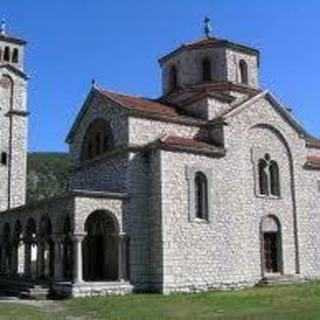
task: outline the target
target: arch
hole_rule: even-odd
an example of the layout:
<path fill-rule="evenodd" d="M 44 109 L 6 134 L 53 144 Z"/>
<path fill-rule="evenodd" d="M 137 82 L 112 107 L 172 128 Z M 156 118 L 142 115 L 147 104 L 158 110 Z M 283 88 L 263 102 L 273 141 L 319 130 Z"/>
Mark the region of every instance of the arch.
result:
<path fill-rule="evenodd" d="M 242 84 L 246 84 L 247 86 L 248 82 L 248 66 L 246 62 L 242 59 L 239 62 L 240 75 L 240 79 Z"/>
<path fill-rule="evenodd" d="M 281 131 L 275 127 L 267 123 L 260 123 L 251 127 L 250 129 L 259 128 L 270 130 L 280 140 L 284 146 L 286 150 L 288 156 L 290 175 L 290 189 L 292 197 L 293 207 L 293 222 L 294 232 L 295 254 L 295 265 L 296 273 L 300 273 L 300 269 L 299 246 L 298 232 L 297 217 L 296 197 L 295 188 L 295 176 L 293 162 L 293 157 L 290 146 L 285 137 Z M 280 183 L 280 177 L 279 180 Z"/>
<path fill-rule="evenodd" d="M 8 46 L 6 46 L 4 50 L 3 60 L 7 62 L 10 62 L 10 47 Z"/>
<path fill-rule="evenodd" d="M 262 274 L 264 275 L 272 273 L 283 273 L 282 247 L 282 240 L 281 225 L 279 220 L 276 216 L 272 215 L 267 215 L 262 218 L 260 226 L 261 242 L 261 258 Z"/>
<path fill-rule="evenodd" d="M 12 251 L 13 249 L 13 262 L 12 262 L 14 270 L 13 271 L 18 274 L 23 274 L 24 272 L 24 255 L 25 249 L 23 239 L 23 228 L 21 223 L 19 219 L 15 222 L 13 240 Z"/>
<path fill-rule="evenodd" d="M 50 219 L 47 215 L 43 215 L 40 220 L 39 237 L 41 244 L 39 248 L 39 256 L 41 260 L 40 267 L 40 277 L 48 279 L 53 277 L 54 273 L 54 243 L 52 239 L 52 224 Z"/>
<path fill-rule="evenodd" d="M 10 224 L 7 222 L 6 222 L 3 227 L 3 239 L 4 253 L 3 251 L 4 257 L 4 261 L 3 271 L 8 274 L 9 273 L 11 272 L 12 255 L 11 244 L 11 231 Z"/>
<path fill-rule="evenodd" d="M 209 58 L 204 58 L 202 61 L 202 80 L 205 82 L 211 81 L 212 80 L 212 76 L 211 61 Z"/>
<path fill-rule="evenodd" d="M 30 277 L 34 278 L 37 274 L 37 259 L 38 253 L 37 232 L 37 226 L 35 221 L 33 218 L 29 218 L 26 225 L 25 230 L 25 268 L 24 273 L 26 277 Z"/>
<path fill-rule="evenodd" d="M 208 183 L 206 175 L 202 172 L 198 171 L 195 175 L 195 203 L 196 207 L 195 209 L 196 217 L 200 219 L 207 219 L 208 217 Z"/>
<path fill-rule="evenodd" d="M 174 65 L 172 66 L 171 67 L 169 73 L 169 91 L 174 91 L 178 86 L 178 71 L 176 66 Z"/>
<path fill-rule="evenodd" d="M 278 196 L 280 196 L 280 184 L 279 167 L 276 161 L 272 160 L 273 161 L 270 161 L 269 169 L 270 179 L 270 191 L 271 195 Z"/>
<path fill-rule="evenodd" d="M 13 50 L 12 57 L 12 63 L 18 63 L 19 61 L 19 52 L 18 48 L 14 48 Z"/>
<path fill-rule="evenodd" d="M 83 270 L 84 280 L 89 281 L 113 281 L 118 279 L 119 275 L 119 266 L 118 262 L 119 246 L 119 225 L 114 215 L 107 211 L 98 210 L 89 215 L 85 223 L 85 229 L 87 233 L 83 243 L 83 258 L 84 266 Z"/>
<path fill-rule="evenodd" d="M 113 136 L 110 123 L 104 119 L 98 118 L 93 121 L 89 126 L 85 134 L 82 147 L 81 156 L 81 161 L 89 160 L 93 159 L 103 154 L 112 148 L 114 143 Z"/>

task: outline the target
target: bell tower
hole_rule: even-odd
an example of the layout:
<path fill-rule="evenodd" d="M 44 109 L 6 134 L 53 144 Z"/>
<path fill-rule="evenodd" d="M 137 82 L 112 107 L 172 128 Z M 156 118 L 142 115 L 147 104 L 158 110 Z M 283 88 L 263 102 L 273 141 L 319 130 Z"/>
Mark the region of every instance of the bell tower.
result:
<path fill-rule="evenodd" d="M 183 44 L 175 50 L 164 56 L 159 61 L 162 73 L 162 80 L 163 96 L 169 96 L 173 93 L 200 86 L 207 86 L 219 82 L 230 83 L 249 88 L 259 89 L 259 51 L 254 48 L 224 39 L 221 39 L 211 35 L 212 29 L 210 23 L 210 19 L 206 17 L 204 21 L 204 36 L 197 41 Z"/>
<path fill-rule="evenodd" d="M 24 50 L 26 43 L 24 40 L 12 36 L 7 33 L 5 22 L 2 21 L 0 27 L 0 177 L 1 181 L 0 186 L 0 211 L 11 209 L 25 204 L 26 192 L 26 171 L 27 149 L 27 124 L 28 120 L 27 105 L 27 82 L 28 78 L 24 71 Z"/>

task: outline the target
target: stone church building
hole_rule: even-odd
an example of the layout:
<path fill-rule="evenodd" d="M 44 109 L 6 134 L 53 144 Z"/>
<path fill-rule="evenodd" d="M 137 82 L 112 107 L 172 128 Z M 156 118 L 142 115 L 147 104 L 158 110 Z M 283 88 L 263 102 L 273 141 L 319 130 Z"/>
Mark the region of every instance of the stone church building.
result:
<path fill-rule="evenodd" d="M 24 70 L 25 41 L 8 35 L 2 26 L 0 38 L 0 210 L 0 288 L 28 290 L 50 290 L 60 295 L 75 296 L 150 291 L 166 293 L 247 287 L 272 279 L 293 281 L 320 278 L 320 140 L 310 135 L 286 108 L 268 90 L 262 89 L 259 83 L 260 52 L 254 48 L 208 35 L 197 41 L 184 44 L 159 60 L 162 76 L 162 96 L 156 100 L 111 92 L 93 84 L 66 139 L 74 165 L 69 192 L 61 196 L 25 205 L 28 112 L 26 106 L 28 77 Z"/>

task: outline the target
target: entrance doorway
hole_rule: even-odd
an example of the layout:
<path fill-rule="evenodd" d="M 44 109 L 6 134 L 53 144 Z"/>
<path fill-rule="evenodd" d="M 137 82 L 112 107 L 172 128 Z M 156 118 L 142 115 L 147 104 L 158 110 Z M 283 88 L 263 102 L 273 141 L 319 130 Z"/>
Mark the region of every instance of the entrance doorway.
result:
<path fill-rule="evenodd" d="M 116 281 L 119 277 L 119 251 L 118 253 L 119 245 L 119 229 L 117 220 L 112 214 L 106 211 L 95 211 L 88 217 L 85 223 L 85 229 L 87 233 L 83 245 L 83 275 L 85 281 Z"/>
<path fill-rule="evenodd" d="M 279 270 L 278 257 L 277 234 L 278 233 L 264 233 L 264 254 L 265 272 L 270 273 L 277 273 L 281 270 Z"/>
<path fill-rule="evenodd" d="M 263 218 L 261 226 L 261 237 L 262 243 L 261 247 L 262 251 L 262 273 L 264 274 L 281 273 L 282 271 L 281 233 L 280 224 L 276 218 L 272 216 L 268 216 Z"/>

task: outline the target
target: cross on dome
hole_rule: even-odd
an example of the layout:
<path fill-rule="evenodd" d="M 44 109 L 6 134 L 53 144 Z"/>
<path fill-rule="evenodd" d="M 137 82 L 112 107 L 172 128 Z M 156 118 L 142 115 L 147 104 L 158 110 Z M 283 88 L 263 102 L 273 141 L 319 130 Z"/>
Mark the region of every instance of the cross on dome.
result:
<path fill-rule="evenodd" d="M 205 17 L 204 22 L 204 32 L 206 37 L 209 38 L 210 38 L 210 35 L 212 31 L 211 20 L 209 17 Z"/>
<path fill-rule="evenodd" d="M 6 23 L 5 19 L 2 19 L 0 25 L 0 34 L 2 35 L 6 35 Z"/>

